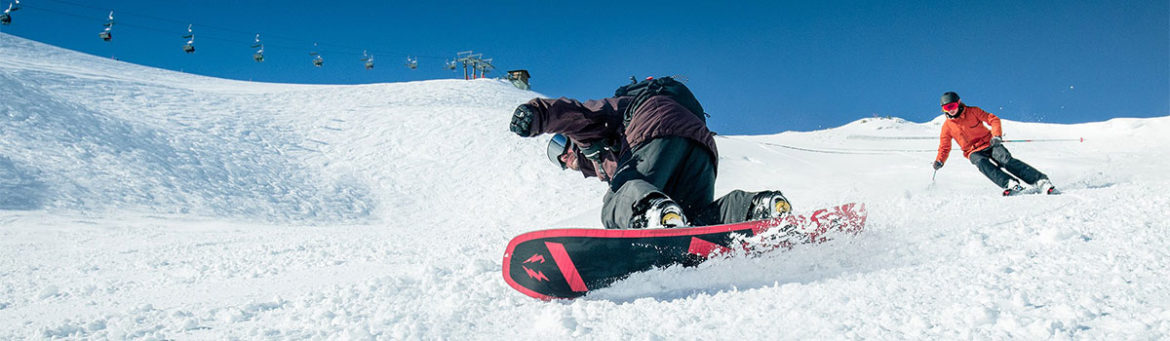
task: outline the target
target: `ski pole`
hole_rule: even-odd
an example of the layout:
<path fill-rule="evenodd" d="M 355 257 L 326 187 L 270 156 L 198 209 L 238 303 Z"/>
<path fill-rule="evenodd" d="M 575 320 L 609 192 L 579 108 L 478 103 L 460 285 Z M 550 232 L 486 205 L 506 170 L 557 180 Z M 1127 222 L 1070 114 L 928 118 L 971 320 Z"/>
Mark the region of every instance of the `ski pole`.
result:
<path fill-rule="evenodd" d="M 847 139 L 881 140 L 935 140 L 939 137 L 923 136 L 878 136 L 856 135 L 848 135 Z M 1078 138 L 1068 138 L 1046 139 L 1020 139 L 1004 140 L 1001 142 L 1085 142 L 1083 137 Z"/>
<path fill-rule="evenodd" d="M 1084 138 L 1082 136 L 1081 138 L 1069 139 L 1022 139 L 1004 140 L 1001 142 L 1064 142 L 1073 141 L 1084 142 Z"/>

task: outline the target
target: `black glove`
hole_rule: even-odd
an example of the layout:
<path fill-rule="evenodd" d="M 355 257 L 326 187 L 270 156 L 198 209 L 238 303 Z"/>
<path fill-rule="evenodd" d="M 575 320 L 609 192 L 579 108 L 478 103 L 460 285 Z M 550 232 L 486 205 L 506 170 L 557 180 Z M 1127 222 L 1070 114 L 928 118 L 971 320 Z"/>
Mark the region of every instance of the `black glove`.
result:
<path fill-rule="evenodd" d="M 600 141 L 595 141 L 587 147 L 580 150 L 581 154 L 591 161 L 598 162 L 602 162 L 603 154 L 606 150 L 606 145 Z"/>
<path fill-rule="evenodd" d="M 998 136 L 993 136 L 990 141 L 990 145 L 991 147 L 995 147 L 1001 145 L 1002 143 L 1002 138 Z"/>
<path fill-rule="evenodd" d="M 514 112 L 510 125 L 510 130 L 522 137 L 531 137 L 531 126 L 534 115 L 534 109 L 531 105 L 523 104 L 518 106 Z"/>
<path fill-rule="evenodd" d="M 591 161 L 597 173 L 597 177 L 602 181 L 609 182 L 616 171 L 616 159 L 612 151 L 607 147 L 608 145 L 600 140 L 592 143 L 587 147 L 579 149 L 581 154 Z"/>
<path fill-rule="evenodd" d="M 934 170 L 937 170 L 943 167 L 943 163 L 937 160 L 933 162 L 933 166 L 932 164 Z"/>

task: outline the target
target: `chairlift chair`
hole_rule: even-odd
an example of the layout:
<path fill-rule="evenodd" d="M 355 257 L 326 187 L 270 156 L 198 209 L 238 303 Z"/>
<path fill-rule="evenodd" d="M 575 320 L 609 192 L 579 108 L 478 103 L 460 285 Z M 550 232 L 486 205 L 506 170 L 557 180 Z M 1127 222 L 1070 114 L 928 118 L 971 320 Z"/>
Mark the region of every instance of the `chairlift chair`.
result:
<path fill-rule="evenodd" d="M 406 66 L 413 70 L 417 69 L 418 65 L 417 58 L 407 57 Z"/>
<path fill-rule="evenodd" d="M 102 25 L 106 28 L 101 32 L 99 33 L 99 37 L 103 40 L 108 42 L 112 40 L 112 35 L 111 30 L 115 23 L 114 18 L 114 13 L 115 12 L 111 11 L 108 16 L 108 22 Z"/>
<path fill-rule="evenodd" d="M 12 20 L 10 13 L 20 9 L 20 5 L 19 1 L 12 4 L 5 10 L 0 15 L 0 24 L 6 25 L 10 25 Z"/>
<path fill-rule="evenodd" d="M 374 60 L 373 56 L 367 55 L 364 54 L 363 58 L 361 60 L 366 63 L 365 64 L 365 69 L 369 70 L 374 68 Z"/>
<path fill-rule="evenodd" d="M 314 51 L 310 51 L 310 55 L 315 57 L 313 60 L 313 65 L 316 67 L 321 67 L 323 64 L 323 58 L 320 54 L 315 51 L 318 45 L 318 43 L 314 42 L 313 47 L 314 45 Z"/>
<path fill-rule="evenodd" d="M 364 49 L 363 53 L 363 57 L 361 60 L 366 63 L 365 64 L 365 69 L 369 70 L 374 68 L 374 60 L 373 56 L 368 54 Z"/>
<path fill-rule="evenodd" d="M 195 51 L 194 45 L 193 47 L 195 37 L 192 30 L 192 25 L 189 24 L 187 28 L 188 33 L 181 37 L 188 40 L 183 47 L 184 51 L 189 54 Z"/>
<path fill-rule="evenodd" d="M 255 39 L 255 43 L 250 47 L 259 49 L 254 53 L 253 58 L 256 62 L 264 62 L 263 49 L 264 51 L 263 45 L 260 40 L 260 34 L 256 34 Z"/>
<path fill-rule="evenodd" d="M 183 47 L 184 52 L 188 53 L 189 54 L 195 52 L 195 48 L 193 44 L 194 42 L 194 35 L 187 35 L 183 37 L 185 38 L 189 38 L 189 39 Z"/>

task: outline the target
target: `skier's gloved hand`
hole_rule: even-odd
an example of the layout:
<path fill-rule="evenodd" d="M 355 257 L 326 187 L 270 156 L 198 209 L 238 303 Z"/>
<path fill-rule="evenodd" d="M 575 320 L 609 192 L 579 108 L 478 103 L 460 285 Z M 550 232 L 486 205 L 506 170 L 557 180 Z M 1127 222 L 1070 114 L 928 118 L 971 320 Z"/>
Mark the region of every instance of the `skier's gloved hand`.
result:
<path fill-rule="evenodd" d="M 990 145 L 991 147 L 995 147 L 1001 145 L 1002 143 L 1002 137 L 998 136 L 995 136 L 991 138 Z"/>
<path fill-rule="evenodd" d="M 593 163 L 594 168 L 597 172 L 597 177 L 602 181 L 609 182 L 616 171 L 617 160 L 612 152 L 608 149 L 606 144 L 601 141 L 596 141 L 583 147 L 579 145 L 581 154 Z"/>
<path fill-rule="evenodd" d="M 531 127 L 535 110 L 531 105 L 525 104 L 521 104 L 515 109 L 510 125 L 510 130 L 518 135 L 522 137 L 528 137 L 532 136 L 531 131 Z"/>
<path fill-rule="evenodd" d="M 943 167 L 943 163 L 939 161 L 935 160 L 932 165 L 934 170 L 937 170 Z"/>
<path fill-rule="evenodd" d="M 592 161 L 597 162 L 601 162 L 603 153 L 606 151 L 605 144 L 600 142 L 594 142 L 585 147 L 580 150 L 583 156 Z"/>

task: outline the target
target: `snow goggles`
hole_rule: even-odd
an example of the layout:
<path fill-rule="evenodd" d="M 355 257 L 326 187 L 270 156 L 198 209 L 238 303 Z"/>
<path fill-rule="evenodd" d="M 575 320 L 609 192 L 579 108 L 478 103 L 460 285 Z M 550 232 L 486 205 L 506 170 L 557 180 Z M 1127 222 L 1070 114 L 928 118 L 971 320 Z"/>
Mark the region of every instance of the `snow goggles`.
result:
<path fill-rule="evenodd" d="M 959 106 L 959 102 L 954 102 L 942 105 L 942 109 L 945 111 L 951 111 L 957 109 Z"/>
<path fill-rule="evenodd" d="M 555 134 L 549 142 L 547 149 L 547 154 L 551 162 L 561 167 L 562 170 L 567 169 L 567 165 L 559 159 L 569 148 L 569 139 L 565 136 L 561 134 Z"/>

